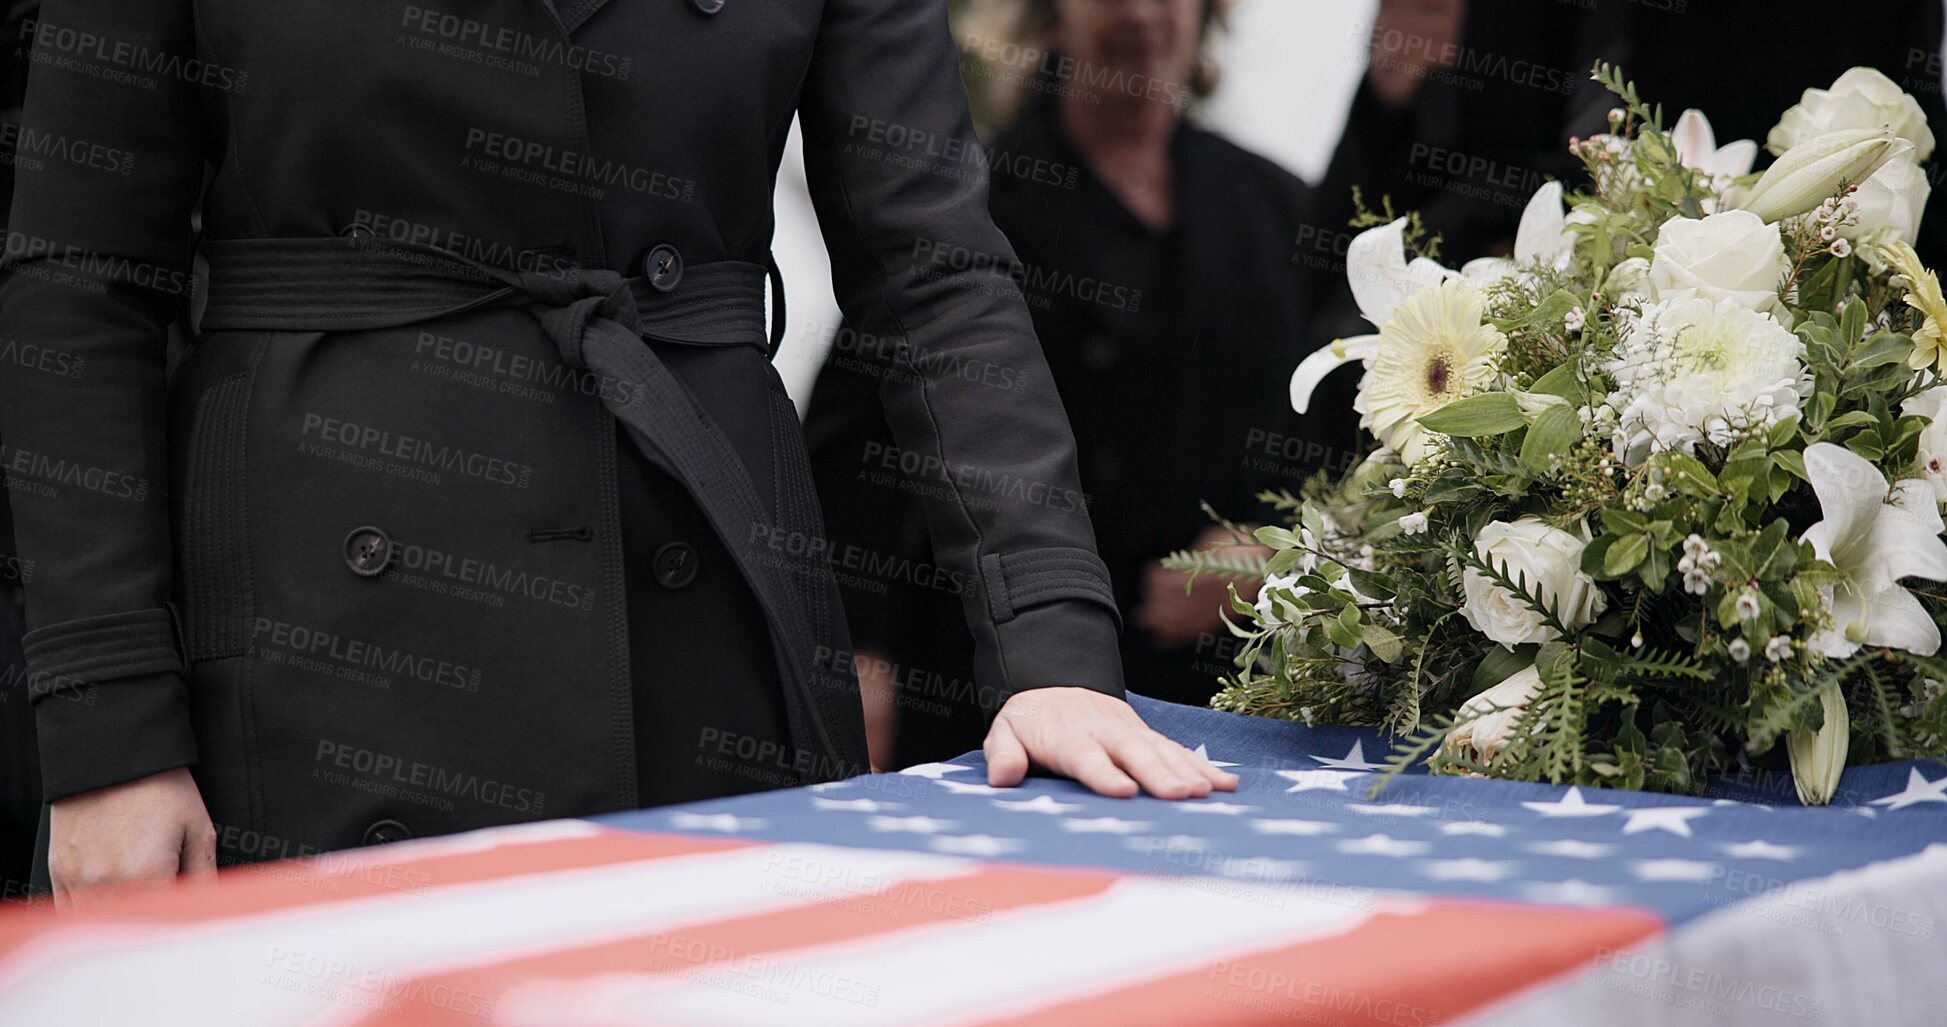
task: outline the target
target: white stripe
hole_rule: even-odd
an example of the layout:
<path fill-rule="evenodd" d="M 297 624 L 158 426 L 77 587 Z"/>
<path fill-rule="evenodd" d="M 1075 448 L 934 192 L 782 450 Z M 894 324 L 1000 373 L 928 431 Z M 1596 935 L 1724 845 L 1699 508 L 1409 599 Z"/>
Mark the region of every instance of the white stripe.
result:
<path fill-rule="evenodd" d="M 937 924 L 858 941 L 770 955 L 732 967 L 706 968 L 680 976 L 612 975 L 591 981 L 539 982 L 510 991 L 494 1013 L 506 1027 L 607 1027 L 651 1022 L 670 1027 L 762 1027 L 785 1023 L 800 1027 L 889 1027 L 893 1025 L 969 1023 L 1021 1013 L 1269 947 L 1347 932 L 1371 915 L 1365 902 L 1334 904 L 1291 889 L 1223 883 L 1222 891 L 1165 879 L 1138 877 L 1119 882 L 1101 895 L 1009 911 L 986 920 Z"/>
<path fill-rule="evenodd" d="M 371 1006 L 411 974 L 698 922 L 781 909 L 853 894 L 904 879 L 964 872 L 966 860 L 897 851 L 847 851 L 841 865 L 824 846 L 777 845 L 564 871 L 527 874 L 415 893 L 364 898 L 187 928 L 75 928 L 50 937 L 65 954 L 0 993 L 0 1024 L 141 1024 L 145 1027 L 277 1026 L 343 1018 Z"/>

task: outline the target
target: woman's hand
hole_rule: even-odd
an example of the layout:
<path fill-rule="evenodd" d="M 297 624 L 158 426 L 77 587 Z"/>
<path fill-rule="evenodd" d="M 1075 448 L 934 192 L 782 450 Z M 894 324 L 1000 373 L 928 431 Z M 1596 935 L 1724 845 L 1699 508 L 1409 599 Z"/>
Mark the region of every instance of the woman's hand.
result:
<path fill-rule="evenodd" d="M 167 879 L 179 873 L 202 874 L 215 872 L 215 830 L 189 770 L 180 767 L 144 778 L 84 793 L 54 802 L 50 809 L 49 867 L 57 908 L 70 909 L 86 905 L 88 888 L 146 879 Z"/>
<path fill-rule="evenodd" d="M 1146 566 L 1143 599 L 1133 616 L 1135 625 L 1145 630 L 1164 648 L 1179 648 L 1198 641 L 1202 635 L 1223 632 L 1223 612 L 1229 608 L 1228 587 L 1230 579 L 1206 574 L 1191 582 L 1189 572 L 1165 568 L 1158 562 Z M 1207 527 L 1192 544 L 1192 550 L 1221 551 L 1228 556 L 1254 556 L 1269 559 L 1272 550 L 1236 536 L 1219 526 Z M 1239 595 L 1247 601 L 1255 601 L 1258 585 L 1239 586 Z"/>
<path fill-rule="evenodd" d="M 987 735 L 984 747 L 991 786 L 1017 786 L 1033 764 L 1076 780 L 1102 795 L 1124 799 L 1143 791 L 1162 799 L 1201 798 L 1213 790 L 1232 791 L 1239 784 L 1237 776 L 1220 770 L 1176 742 L 1150 729 L 1125 701 L 1082 687 L 1047 687 L 1015 694 L 1003 705 Z"/>

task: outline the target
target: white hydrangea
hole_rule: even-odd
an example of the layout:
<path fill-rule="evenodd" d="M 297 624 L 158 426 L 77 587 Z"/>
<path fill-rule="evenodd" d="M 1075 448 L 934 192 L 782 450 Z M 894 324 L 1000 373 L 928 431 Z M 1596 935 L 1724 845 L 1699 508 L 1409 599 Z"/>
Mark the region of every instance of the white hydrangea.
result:
<path fill-rule="evenodd" d="M 1616 385 L 1606 404 L 1614 411 L 1613 452 L 1629 468 L 1639 467 L 1652 452 L 1672 450 L 1693 454 L 1699 441 L 1728 446 L 1744 431 L 1795 416 L 1814 385 L 1803 364 L 1804 344 L 1771 314 L 1751 310 L 1733 301 L 1683 298 L 1648 304 L 1636 318 L 1604 369 Z"/>

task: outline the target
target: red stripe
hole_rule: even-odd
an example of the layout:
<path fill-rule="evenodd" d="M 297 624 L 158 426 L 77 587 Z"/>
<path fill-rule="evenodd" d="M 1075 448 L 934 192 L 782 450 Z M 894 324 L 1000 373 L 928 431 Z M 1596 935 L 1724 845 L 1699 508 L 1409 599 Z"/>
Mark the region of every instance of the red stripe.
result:
<path fill-rule="evenodd" d="M 739 840 L 648 834 L 602 828 L 596 834 L 543 841 L 514 841 L 475 851 L 439 854 L 439 839 L 425 844 L 434 854 L 414 855 L 421 845 L 401 846 L 395 859 L 389 850 L 362 850 L 298 861 L 283 861 L 225 869 L 212 880 L 187 878 L 129 886 L 97 906 L 64 914 L 45 907 L 0 913 L 0 964 L 40 936 L 72 926 L 129 925 L 197 926 L 223 919 L 383 896 L 408 894 L 522 874 L 571 870 L 744 848 L 757 843 Z"/>
<path fill-rule="evenodd" d="M 1347 933 L 1215 962 L 1096 995 L 995 1018 L 987 1023 L 1012 1027 L 1073 1027 L 1080 1024 L 1233 1027 L 1321 1023 L 1344 1027 L 1416 1027 L 1444 1022 L 1531 985 L 1590 964 L 1599 952 L 1635 944 L 1660 932 L 1663 924 L 1651 913 L 1632 910 L 1576 910 L 1468 900 L 1432 900 L 1429 907 L 1413 915 L 1381 910 Z"/>
<path fill-rule="evenodd" d="M 899 882 L 876 891 L 826 899 L 783 910 L 738 917 L 490 963 L 405 980 L 387 989 L 388 1007 L 355 1022 L 357 1027 L 476 1027 L 511 990 L 535 981 L 563 982 L 615 973 L 664 974 L 724 965 L 770 953 L 849 942 L 918 927 L 956 921 L 977 925 L 996 912 L 1099 896 L 1114 884 L 1118 875 L 1082 870 L 989 867 L 953 877 Z"/>

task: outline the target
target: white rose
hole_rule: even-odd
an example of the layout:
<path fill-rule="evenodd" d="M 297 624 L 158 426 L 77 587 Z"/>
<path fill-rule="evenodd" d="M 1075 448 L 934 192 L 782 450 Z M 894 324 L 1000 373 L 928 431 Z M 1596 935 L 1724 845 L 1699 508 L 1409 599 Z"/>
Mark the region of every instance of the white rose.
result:
<path fill-rule="evenodd" d="M 1884 244 L 1897 240 L 1911 245 L 1916 241 L 1919 227 L 1932 187 L 1925 173 L 1910 155 L 1889 161 L 1865 181 L 1852 196 L 1859 218 L 1859 225 L 1839 229 L 1839 235 L 1862 245 L 1868 242 Z M 1873 247 L 1865 247 L 1867 253 L 1872 253 Z"/>
<path fill-rule="evenodd" d="M 1920 477 L 1929 483 L 1937 502 L 1947 503 L 1947 415 L 1947 386 L 1939 386 L 1911 397 L 1902 404 L 1901 414 L 1930 417 L 1930 424 L 1922 432 L 1918 440 L 1917 470 Z"/>
<path fill-rule="evenodd" d="M 1915 145 L 1915 160 L 1924 163 L 1932 154 L 1936 140 L 1917 101 L 1878 70 L 1858 66 L 1842 74 L 1828 90 L 1807 89 L 1798 104 L 1786 111 L 1767 139 L 1767 147 L 1776 155 L 1810 139 L 1833 131 L 1886 128 Z"/>
<path fill-rule="evenodd" d="M 1462 706 L 1457 718 L 1459 722 L 1442 743 L 1449 754 L 1468 754 L 1481 761 L 1491 760 L 1508 743 L 1516 722 L 1525 708 L 1535 697 L 1543 685 L 1538 670 L 1532 664 L 1470 699 Z"/>
<path fill-rule="evenodd" d="M 1674 217 L 1660 228 L 1649 271 L 1649 282 L 1659 299 L 1700 298 L 1713 301 L 1730 299 L 1747 309 L 1762 311 L 1782 311 L 1776 290 L 1792 267 L 1777 225 L 1769 225 L 1749 211 L 1732 210 L 1697 219 Z"/>
<path fill-rule="evenodd" d="M 1640 304 L 1653 301 L 1658 297 L 1650 278 L 1650 261 L 1640 257 L 1633 257 L 1624 260 L 1612 268 L 1602 286 L 1602 292 L 1610 301 L 1618 305 Z"/>
<path fill-rule="evenodd" d="M 1534 517 L 1523 517 L 1512 523 L 1493 521 L 1482 528 L 1475 540 L 1475 551 L 1486 563 L 1501 570 L 1509 579 L 1525 579 L 1528 588 L 1554 611 L 1556 619 L 1571 631 L 1587 626 L 1606 608 L 1607 599 L 1594 580 L 1579 569 L 1585 542 L 1573 534 L 1557 529 Z M 1524 600 L 1472 567 L 1463 570 L 1462 583 L 1465 599 L 1460 613 L 1478 632 L 1510 649 L 1519 644 L 1547 642 L 1558 635 Z"/>

